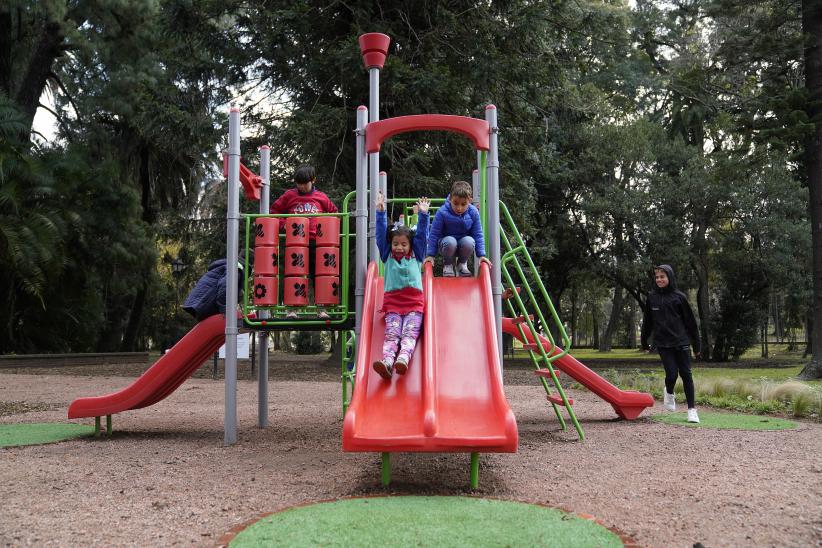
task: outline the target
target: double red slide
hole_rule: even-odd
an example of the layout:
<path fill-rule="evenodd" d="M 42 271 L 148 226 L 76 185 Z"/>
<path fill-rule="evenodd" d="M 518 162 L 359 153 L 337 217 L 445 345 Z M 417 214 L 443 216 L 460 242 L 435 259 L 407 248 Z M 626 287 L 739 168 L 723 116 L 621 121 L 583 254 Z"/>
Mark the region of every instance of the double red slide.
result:
<path fill-rule="evenodd" d="M 149 406 L 160 401 L 169 395 L 191 376 L 225 341 L 225 316 L 219 314 L 210 317 L 198 323 L 164 355 L 141 376 L 124 389 L 104 396 L 79 398 L 72 402 L 68 410 L 68 418 L 97 417 Z"/>
<path fill-rule="evenodd" d="M 375 263 L 371 263 L 368 270 L 356 370 L 356 381 L 350 406 L 345 417 L 343 431 L 343 450 L 348 451 L 400 452 L 426 451 L 445 452 L 515 452 L 519 443 L 515 417 L 504 395 L 494 319 L 489 267 L 483 263 L 477 278 L 433 278 L 431 265 L 426 263 L 423 279 L 426 307 L 423 329 L 407 373 L 387 381 L 372 370 L 372 362 L 381 358 L 385 323 L 381 313 L 383 279 L 378 275 Z"/>

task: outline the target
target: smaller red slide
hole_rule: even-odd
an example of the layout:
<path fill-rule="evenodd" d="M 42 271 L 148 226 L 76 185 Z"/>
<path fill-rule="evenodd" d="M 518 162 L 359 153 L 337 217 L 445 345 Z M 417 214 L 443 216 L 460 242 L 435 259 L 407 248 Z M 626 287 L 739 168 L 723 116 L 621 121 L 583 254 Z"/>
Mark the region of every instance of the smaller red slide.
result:
<path fill-rule="evenodd" d="M 654 398 L 649 394 L 636 391 L 625 391 L 621 390 L 568 354 L 552 362 L 552 366 L 567 374 L 604 400 L 611 404 L 617 414 L 622 418 L 632 420 L 639 416 L 645 408 L 654 406 Z M 518 328 L 511 318 L 503 318 L 502 330 L 525 343 L 534 343 L 529 330 L 523 330 L 529 340 L 523 341 Z M 550 354 L 553 345 L 545 338 L 540 336 L 540 341 L 546 351 Z M 557 346 L 553 346 L 553 355 L 561 353 L 562 349 Z"/>
<path fill-rule="evenodd" d="M 68 418 L 99 417 L 133 409 L 137 409 L 153 405 L 169 395 L 194 373 L 225 341 L 225 316 L 217 314 L 198 323 L 164 355 L 142 375 L 130 385 L 119 391 L 103 396 L 79 398 L 72 402 L 68 410 Z"/>

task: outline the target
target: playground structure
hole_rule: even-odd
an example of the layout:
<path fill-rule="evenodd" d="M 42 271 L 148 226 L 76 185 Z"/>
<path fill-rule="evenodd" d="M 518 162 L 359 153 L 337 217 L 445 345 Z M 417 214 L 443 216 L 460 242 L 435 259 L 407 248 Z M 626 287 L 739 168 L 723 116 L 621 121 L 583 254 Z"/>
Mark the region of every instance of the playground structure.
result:
<path fill-rule="evenodd" d="M 237 442 L 237 335 L 240 330 L 338 330 L 342 332 L 343 451 L 381 452 L 383 484 L 390 482 L 390 452 L 471 452 L 471 485 L 477 487 L 479 452 L 516 452 L 518 440 L 516 419 L 504 396 L 502 381 L 502 333 L 508 333 L 522 341 L 563 431 L 568 427 L 559 408 L 564 408 L 580 439 L 585 435 L 559 379 L 560 370 L 606 400 L 623 419 L 633 419 L 654 402 L 649 394 L 619 390 L 568 354 L 569 339 L 509 211 L 499 199 L 499 175 L 497 109 L 491 104 L 485 108 L 485 119 L 436 114 L 405 116 L 379 120 L 379 75 L 388 52 L 390 37 L 373 32 L 359 37 L 360 48 L 370 81 L 369 106 L 357 108 L 356 151 L 356 189 L 347 195 L 338 214 L 269 215 L 270 149 L 260 148 L 260 176 L 255 175 L 240 162 L 240 111 L 232 106 L 229 118 L 229 149 L 224 161 L 228 180 L 227 235 L 228 265 L 241 259 L 247 272 L 254 268 L 253 286 L 245 278 L 242 306 L 238 308 L 238 272 L 228 268 L 225 316 L 213 316 L 197 325 L 142 376 L 125 389 L 106 396 L 76 399 L 69 408 L 68 418 L 96 417 L 98 432 L 102 415 L 111 433 L 111 414 L 155 404 L 173 392 L 225 342 L 224 444 Z M 423 284 L 426 308 L 424 326 L 407 374 L 386 383 L 369 365 L 380 356 L 385 324 L 380 313 L 383 282 L 376 242 L 376 194 L 386 194 L 386 174 L 378 170 L 381 144 L 395 135 L 414 131 L 446 131 L 462 134 L 471 140 L 477 152 L 472 182 L 492 265 L 480 264 L 473 278 L 434 278 L 431 264 L 424 265 Z M 317 257 L 335 255 L 335 265 L 316 273 L 313 305 L 309 304 L 305 264 L 308 251 L 307 228 L 312 218 L 330 228 L 317 243 Z M 258 427 L 268 426 L 268 355 L 265 341 L 260 347 L 258 377 Z M 240 185 L 249 199 L 260 200 L 260 214 L 239 214 Z M 354 239 L 354 309 L 349 304 L 350 240 Z M 390 197 L 387 202 L 404 207 L 405 218 L 410 219 L 413 199 Z M 314 319 L 319 304 L 328 312 L 328 320 Z M 245 231 L 244 254 L 239 249 L 241 222 Z M 299 311 L 296 321 L 284 315 L 296 306 Z M 256 248 L 254 264 L 249 262 L 252 241 Z"/>

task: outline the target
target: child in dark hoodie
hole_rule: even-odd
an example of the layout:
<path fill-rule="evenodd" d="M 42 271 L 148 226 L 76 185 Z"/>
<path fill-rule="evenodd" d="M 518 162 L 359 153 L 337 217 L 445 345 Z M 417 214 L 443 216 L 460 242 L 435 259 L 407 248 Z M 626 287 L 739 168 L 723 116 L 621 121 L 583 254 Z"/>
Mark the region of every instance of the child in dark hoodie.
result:
<path fill-rule="evenodd" d="M 438 209 L 429 232 L 426 251 L 426 261 L 432 261 L 438 252 L 443 256 L 443 277 L 471 276 L 467 263 L 469 258 L 475 253 L 480 258 L 486 261 L 483 233 L 478 209 L 471 203 L 472 195 L 471 185 L 464 181 L 457 181 L 452 186 L 451 191 L 442 207 Z M 455 274 L 455 255 L 457 266 Z"/>
<path fill-rule="evenodd" d="M 653 345 L 658 351 L 665 370 L 665 387 L 664 406 L 672 412 L 676 409 L 674 389 L 678 374 L 682 379 L 688 408 L 688 422 L 699 423 L 699 418 L 695 406 L 695 394 L 690 361 L 690 347 L 693 343 L 695 357 L 700 357 L 701 347 L 696 321 L 685 294 L 677 289 L 674 272 L 671 266 L 665 264 L 654 267 L 655 288 L 647 296 L 641 333 L 642 350 L 651 351 L 648 343 L 649 335 L 653 340 Z"/>

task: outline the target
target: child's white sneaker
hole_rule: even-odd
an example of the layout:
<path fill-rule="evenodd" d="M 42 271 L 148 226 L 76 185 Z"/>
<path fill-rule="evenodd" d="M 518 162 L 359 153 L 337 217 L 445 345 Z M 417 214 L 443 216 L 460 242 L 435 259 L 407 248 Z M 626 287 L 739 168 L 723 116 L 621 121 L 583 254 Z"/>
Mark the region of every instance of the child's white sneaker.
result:
<path fill-rule="evenodd" d="M 690 408 L 689 410 L 688 408 L 687 418 L 687 422 L 692 423 L 698 423 L 700 422 L 697 411 L 695 408 Z"/>
<path fill-rule="evenodd" d="M 469 269 L 468 266 L 467 262 L 465 263 L 459 263 L 458 268 L 458 273 L 460 277 L 467 277 L 472 276 L 472 274 Z"/>
<path fill-rule="evenodd" d="M 408 362 L 406 356 L 399 356 L 396 360 L 394 364 L 394 369 L 398 375 L 403 375 L 407 372 L 408 366 Z"/>
<path fill-rule="evenodd" d="M 445 277 L 455 277 L 455 270 L 453 264 L 447 264 L 443 266 L 442 276 Z"/>
<path fill-rule="evenodd" d="M 676 407 L 675 394 L 670 394 L 666 391 L 664 394 L 664 408 L 670 411 L 675 411 Z"/>

